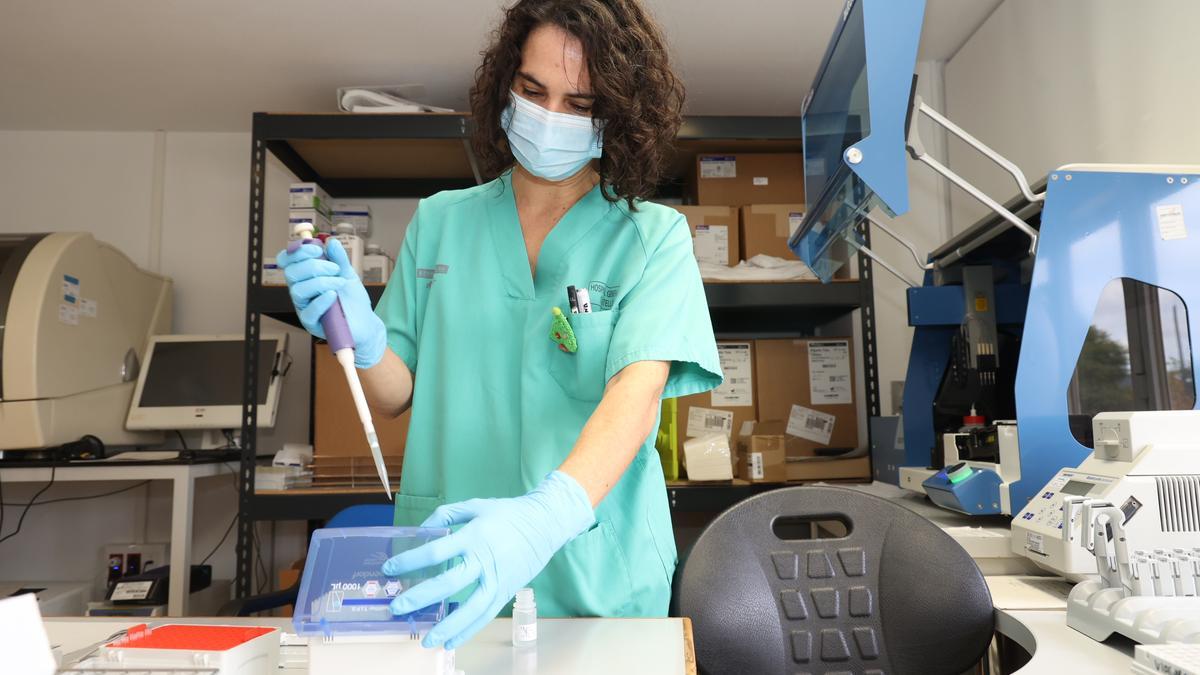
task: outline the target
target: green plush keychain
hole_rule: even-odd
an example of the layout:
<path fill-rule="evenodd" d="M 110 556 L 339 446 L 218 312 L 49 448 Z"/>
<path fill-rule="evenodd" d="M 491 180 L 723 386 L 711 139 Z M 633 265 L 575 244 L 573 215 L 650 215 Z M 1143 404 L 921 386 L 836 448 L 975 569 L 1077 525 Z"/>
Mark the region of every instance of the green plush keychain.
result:
<path fill-rule="evenodd" d="M 550 333 L 550 337 L 558 346 L 563 352 L 574 353 L 577 351 L 578 347 L 577 341 L 567 318 L 559 307 L 555 307 L 551 309 L 553 316 Z"/>

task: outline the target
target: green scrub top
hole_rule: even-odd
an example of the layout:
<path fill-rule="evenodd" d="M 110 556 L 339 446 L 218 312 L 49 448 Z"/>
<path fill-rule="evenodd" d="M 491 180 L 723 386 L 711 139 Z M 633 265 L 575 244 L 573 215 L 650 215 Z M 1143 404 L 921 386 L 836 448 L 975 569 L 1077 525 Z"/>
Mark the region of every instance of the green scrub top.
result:
<path fill-rule="evenodd" d="M 376 310 L 388 328 L 388 345 L 414 372 L 414 392 L 400 490 L 395 499 L 395 524 L 418 526 L 437 506 L 477 497 L 515 497 L 525 494 L 566 459 L 613 375 L 631 363 L 648 360 L 671 361 L 664 398 L 710 391 L 722 380 L 708 308 L 686 220 L 670 207 L 642 202 L 632 212 L 624 202 L 607 202 L 597 185 L 564 215 L 544 240 L 533 278 L 515 204 L 510 172 L 493 181 L 465 190 L 443 192 L 423 200 L 410 224 L 394 272 Z M 532 583 L 543 616 L 666 616 L 677 558 L 662 469 L 650 434 L 615 487 L 596 508 L 596 525 L 563 546 Z M 578 341 L 577 353 L 562 352 L 549 335 L 555 306 L 567 315 Z M 589 289 L 593 314 L 570 314 L 567 286 Z"/>

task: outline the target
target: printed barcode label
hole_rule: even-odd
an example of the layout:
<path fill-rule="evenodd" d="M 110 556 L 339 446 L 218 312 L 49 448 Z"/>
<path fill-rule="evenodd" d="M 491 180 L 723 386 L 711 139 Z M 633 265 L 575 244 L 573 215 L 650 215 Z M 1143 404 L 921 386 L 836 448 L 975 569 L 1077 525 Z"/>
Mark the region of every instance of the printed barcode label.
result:
<path fill-rule="evenodd" d="M 736 178 L 736 160 L 734 156 L 705 156 L 700 158 L 700 177 L 705 179 L 714 178 Z"/>
<path fill-rule="evenodd" d="M 834 416 L 799 405 L 793 405 L 789 417 L 786 429 L 787 434 L 815 442 L 820 445 L 825 446 L 830 442 L 836 420 Z"/>
<path fill-rule="evenodd" d="M 733 412 L 700 407 L 691 407 L 688 412 L 687 428 L 685 432 L 687 437 L 695 437 L 716 431 L 722 432 L 728 437 L 732 436 L 733 430 Z"/>
<path fill-rule="evenodd" d="M 711 405 L 725 407 L 754 405 L 752 367 L 752 345 L 748 342 L 720 342 L 717 347 L 721 369 L 724 375 L 724 382 L 711 392 Z"/>
<path fill-rule="evenodd" d="M 749 454 L 749 478 L 753 480 L 759 480 L 763 479 L 764 475 L 763 461 L 761 452 L 754 452 Z"/>

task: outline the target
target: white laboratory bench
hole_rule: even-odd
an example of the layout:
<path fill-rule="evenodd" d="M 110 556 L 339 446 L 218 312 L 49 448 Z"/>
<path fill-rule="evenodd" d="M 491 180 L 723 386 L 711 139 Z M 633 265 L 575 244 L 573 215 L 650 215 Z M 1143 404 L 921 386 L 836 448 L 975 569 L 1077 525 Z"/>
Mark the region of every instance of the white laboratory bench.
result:
<path fill-rule="evenodd" d="M 690 620 L 684 619 L 539 619 L 537 650 L 515 650 L 511 643 L 511 620 L 501 618 L 493 621 L 456 653 L 456 668 L 466 675 L 532 675 L 536 673 L 584 675 L 696 675 Z M 50 643 L 66 654 L 104 640 L 118 630 L 137 624 L 137 620 L 110 618 L 72 619 L 46 618 L 44 622 Z M 186 618 L 169 620 L 175 623 L 207 623 L 275 626 L 286 632 L 292 632 L 291 620 L 278 618 Z M 285 647 L 281 652 L 282 673 L 307 673 L 305 647 Z"/>
<path fill-rule="evenodd" d="M 923 497 L 879 483 L 855 488 L 901 504 L 933 521 L 967 549 L 983 570 L 996 610 L 996 631 L 1032 656 L 1017 672 L 1021 675 L 1069 672 L 1122 675 L 1130 672 L 1133 654 L 1133 643 L 1116 638 L 1101 644 L 1066 626 L 1065 608 L 1069 585 L 1057 578 L 1037 575 L 1036 568 L 1008 550 L 1008 529 L 1001 519 L 978 520 L 946 511 L 928 503 Z M 511 625 L 508 619 L 496 619 L 457 653 L 457 667 L 467 675 L 490 675 L 494 673 L 577 673 L 583 675 L 620 672 L 624 675 L 696 673 L 690 621 L 686 619 L 540 619 L 536 655 L 515 651 L 511 646 Z M 44 620 L 50 640 L 66 653 L 101 640 L 120 629 L 138 622 L 127 618 L 82 619 L 50 618 Z M 290 632 L 291 620 L 272 618 L 185 618 L 174 622 L 273 625 Z M 287 648 L 293 658 L 303 657 L 303 648 Z M 285 672 L 306 672 L 302 662 L 298 662 Z"/>
<path fill-rule="evenodd" d="M 230 470 L 222 462 L 186 463 L 126 463 L 119 461 L 93 460 L 54 466 L 53 473 L 54 483 L 162 480 L 171 481 L 172 497 L 169 564 L 173 570 L 188 569 L 191 562 L 195 485 L 198 480 L 230 474 Z M 46 484 L 51 478 L 51 467 L 0 467 L 0 479 L 5 483 L 29 482 Z M 184 616 L 187 610 L 187 585 L 190 576 L 184 574 L 172 574 L 170 579 L 167 613 L 172 616 Z"/>

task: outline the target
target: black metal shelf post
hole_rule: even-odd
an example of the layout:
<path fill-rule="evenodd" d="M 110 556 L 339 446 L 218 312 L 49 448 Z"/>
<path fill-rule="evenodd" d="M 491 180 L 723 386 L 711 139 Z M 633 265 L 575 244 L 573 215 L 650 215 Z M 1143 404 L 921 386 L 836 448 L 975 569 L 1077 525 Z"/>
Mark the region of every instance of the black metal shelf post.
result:
<path fill-rule="evenodd" d="M 267 152 L 273 155 L 301 180 L 317 182 L 333 197 L 423 197 L 438 191 L 475 185 L 478 175 L 469 146 L 470 116 L 463 114 L 398 115 L 302 114 L 256 113 L 253 118 L 251 152 L 242 434 L 237 530 L 236 595 L 244 598 L 252 593 L 255 521 L 285 519 L 322 520 L 350 504 L 384 502 L 386 496 L 373 493 L 303 493 L 292 495 L 255 495 L 254 478 L 257 449 L 256 389 L 260 324 L 263 315 L 297 325 L 286 288 L 261 286 L 261 267 L 265 232 L 264 213 Z M 706 294 L 718 339 L 815 336 L 820 328 L 836 322 L 843 327 L 854 310 L 860 308 L 868 415 L 879 415 L 879 390 L 870 259 L 859 255 L 859 280 L 828 283 L 706 284 Z M 407 175 L 344 176 L 336 172 L 322 173 L 322 163 L 304 153 L 314 143 L 408 140 L 418 142 L 456 141 L 466 155 L 469 167 L 458 175 L 427 176 L 419 166 Z M 692 152 L 711 140 L 759 151 L 765 142 L 779 145 L 776 150 L 800 151 L 800 118 L 791 117 L 688 117 L 678 135 L 681 151 Z M 719 511 L 753 494 L 782 486 L 770 484 L 729 485 L 669 485 L 668 496 L 672 511 Z M 367 289 L 376 302 L 382 288 Z M 869 244 L 866 223 L 861 226 Z"/>

